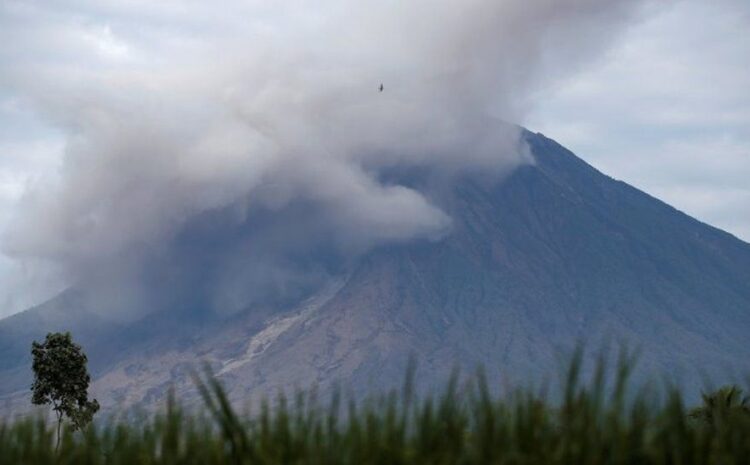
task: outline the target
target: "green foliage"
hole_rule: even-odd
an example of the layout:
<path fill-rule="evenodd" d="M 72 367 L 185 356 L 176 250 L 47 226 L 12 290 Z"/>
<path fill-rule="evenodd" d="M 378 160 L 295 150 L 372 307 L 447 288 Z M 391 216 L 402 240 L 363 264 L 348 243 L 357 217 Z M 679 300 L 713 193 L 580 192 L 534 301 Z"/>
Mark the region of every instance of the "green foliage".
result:
<path fill-rule="evenodd" d="M 239 415 L 229 401 L 220 383 L 208 374 L 196 379 L 206 409 L 188 414 L 171 395 L 163 412 L 135 423 L 111 419 L 74 436 L 71 428 L 65 428 L 59 454 L 55 454 L 52 442 L 53 433 L 43 419 L 28 418 L 0 425 L 0 465 L 21 463 L 46 464 L 300 464 L 323 465 L 473 464 L 544 465 L 651 464 L 655 465 L 750 464 L 750 418 L 746 415 L 716 415 L 711 429 L 691 418 L 678 390 L 670 390 L 660 394 L 628 390 L 629 366 L 624 362 L 612 380 L 601 366 L 587 383 L 581 380 L 580 364 L 575 361 L 554 402 L 532 390 L 520 390 L 497 396 L 481 377 L 464 387 L 454 379 L 439 395 L 419 398 L 410 389 L 361 402 L 344 402 L 336 393 L 329 402 L 318 402 L 314 393 L 299 393 L 291 400 L 281 396 L 272 403 L 263 403 L 251 414 Z"/>
<path fill-rule="evenodd" d="M 73 430 L 79 430 L 92 421 L 93 415 L 100 409 L 97 400 L 89 401 L 88 396 L 88 389 L 90 381 L 90 376 L 87 369 L 87 358 L 80 346 L 74 343 L 70 333 L 48 333 L 43 343 L 33 342 L 32 349 L 34 380 L 31 387 L 32 393 L 32 404 L 41 405 L 51 404 L 58 420 L 58 439 L 60 426 L 64 417 L 68 417 Z"/>
<path fill-rule="evenodd" d="M 692 409 L 689 416 L 697 420 L 706 426 L 713 427 L 725 420 L 728 417 L 737 415 L 750 417 L 750 397 L 742 395 L 743 391 L 737 385 L 728 385 L 710 393 L 702 393 L 703 405 Z"/>

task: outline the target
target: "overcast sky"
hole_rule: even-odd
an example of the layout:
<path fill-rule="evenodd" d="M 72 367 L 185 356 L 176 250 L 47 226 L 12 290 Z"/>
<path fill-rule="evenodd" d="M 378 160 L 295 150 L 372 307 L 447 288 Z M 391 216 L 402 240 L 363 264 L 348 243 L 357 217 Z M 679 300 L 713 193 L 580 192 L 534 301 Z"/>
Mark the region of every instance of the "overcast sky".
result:
<path fill-rule="evenodd" d="M 438 141 L 447 153 L 474 141 L 482 118 L 434 115 L 473 115 L 485 99 L 498 114 L 557 140 L 606 174 L 632 184 L 702 220 L 750 241 L 750 3 L 744 0 L 690 0 L 643 2 L 642 8 L 631 8 L 628 1 L 508 2 L 501 8 L 479 0 L 467 3 L 472 12 L 462 24 L 454 23 L 459 11 L 429 2 L 415 2 L 398 21 L 391 17 L 398 2 L 369 2 L 373 9 L 348 13 L 346 2 L 326 1 L 336 12 L 329 14 L 294 1 L 279 11 L 260 2 L 247 2 L 249 11 L 216 11 L 202 2 L 102 2 L 70 1 L 51 4 L 8 0 L 0 10 L 0 162 L 0 229 L 14 231 L 0 249 L 0 317 L 42 301 L 70 283 L 67 274 L 102 265 L 90 255 L 119 256 L 136 244 L 161 241 L 195 213 L 190 209 L 222 206 L 250 194 L 274 205 L 296 195 L 312 199 L 329 222 L 340 225 L 338 242 L 343 248 L 361 248 L 373 243 L 439 234 L 451 220 L 415 192 L 380 185 L 368 177 L 361 166 L 402 163 L 400 149 L 410 153 L 410 164 L 435 151 Z M 102 213 L 92 199 L 116 206 L 123 188 L 136 185 L 147 199 L 123 205 L 141 216 L 132 219 L 119 212 Z M 299 180 L 310 169 L 295 151 L 312 139 L 321 143 L 310 149 L 317 166 L 328 166 L 319 183 Z M 347 134 L 337 144 L 326 141 L 330 130 L 299 115 L 311 109 L 344 126 Z M 123 139 L 152 129 L 160 144 L 137 146 L 142 155 L 123 155 Z M 383 79 L 392 99 L 375 104 L 350 95 L 371 87 Z M 174 179 L 150 180 L 153 169 L 182 169 L 178 191 L 154 188 Z M 400 141 L 402 135 L 422 132 L 430 124 L 448 128 L 443 140 Z M 84 218 L 94 232 L 70 246 L 62 237 Z M 329 39 L 309 45 L 321 27 L 334 25 L 346 39 Z M 293 185 L 291 192 L 266 196 L 267 179 Z M 268 71 L 246 75 L 252 86 L 237 80 L 238 69 L 252 69 L 261 59 Z M 245 112 L 255 133 L 239 128 L 234 112 Z M 117 119 L 135 108 L 143 112 L 142 122 Z M 381 156 L 377 161 L 351 153 L 364 148 Z M 422 22 L 424 8 L 432 8 L 438 20 Z M 444 64 L 461 61 L 469 71 L 459 73 Z M 194 134 L 205 121 L 213 122 L 206 134 Z M 477 147 L 474 165 L 488 162 Z M 366 235 L 368 244 L 351 244 L 351 238 Z M 108 162 L 87 164 L 95 152 Z M 436 154 L 448 164 L 456 164 L 452 155 Z M 226 97 L 243 104 L 225 109 Z M 260 98 L 251 92 L 272 85 Z M 368 66 L 355 66 L 363 54 Z M 404 205 L 402 213 L 394 213 L 393 205 Z M 502 163 L 511 166 L 520 162 L 510 158 Z M 306 67 L 300 77 L 294 67 Z"/>
<path fill-rule="evenodd" d="M 750 2 L 739 0 L 684 0 L 646 16 L 644 21 L 631 28 L 599 62 L 540 94 L 525 125 L 555 139 L 608 175 L 625 181 L 703 221 L 732 233 L 750 243 Z"/>

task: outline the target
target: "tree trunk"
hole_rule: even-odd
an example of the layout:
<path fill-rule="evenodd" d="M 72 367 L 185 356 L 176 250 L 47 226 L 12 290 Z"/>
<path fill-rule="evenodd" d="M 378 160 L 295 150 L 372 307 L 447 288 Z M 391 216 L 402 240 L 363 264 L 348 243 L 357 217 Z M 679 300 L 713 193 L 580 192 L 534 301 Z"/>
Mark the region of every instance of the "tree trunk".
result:
<path fill-rule="evenodd" d="M 56 440 L 55 453 L 57 453 L 59 448 L 61 436 L 61 435 L 62 413 L 58 411 L 57 414 L 58 419 L 57 428 L 57 436 Z"/>

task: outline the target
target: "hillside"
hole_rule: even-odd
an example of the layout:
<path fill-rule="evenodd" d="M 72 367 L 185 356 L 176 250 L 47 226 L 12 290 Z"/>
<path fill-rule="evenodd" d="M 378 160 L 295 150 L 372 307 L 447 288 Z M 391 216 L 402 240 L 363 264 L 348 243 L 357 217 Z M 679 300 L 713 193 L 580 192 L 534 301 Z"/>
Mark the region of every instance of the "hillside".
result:
<path fill-rule="evenodd" d="M 456 365 L 469 370 L 483 364 L 492 383 L 522 382 L 556 374 L 562 355 L 583 339 L 594 345 L 625 341 L 641 350 L 640 365 L 645 373 L 661 372 L 699 389 L 704 378 L 722 381 L 750 371 L 750 244 L 694 219 L 632 187 L 601 173 L 549 138 L 528 132 L 524 134 L 536 162 L 520 167 L 499 181 L 468 174 L 437 186 L 427 173 L 394 174 L 395 181 L 421 190 L 453 217 L 453 229 L 443 240 L 413 242 L 374 249 L 296 303 L 254 308 L 226 317 L 175 307 L 126 324 L 103 320 L 76 300 L 75 289 L 46 304 L 0 322 L 0 394 L 21 404 L 30 378 L 28 345 L 49 330 L 70 330 L 85 347 L 95 376 L 95 395 L 107 406 L 151 405 L 161 400 L 172 383 L 186 400 L 196 395 L 188 375 L 199 359 L 209 361 L 236 400 L 275 392 L 279 389 L 317 384 L 324 388 L 338 381 L 355 392 L 399 385 L 411 355 L 418 359 L 420 380 L 426 387 L 444 380 Z"/>

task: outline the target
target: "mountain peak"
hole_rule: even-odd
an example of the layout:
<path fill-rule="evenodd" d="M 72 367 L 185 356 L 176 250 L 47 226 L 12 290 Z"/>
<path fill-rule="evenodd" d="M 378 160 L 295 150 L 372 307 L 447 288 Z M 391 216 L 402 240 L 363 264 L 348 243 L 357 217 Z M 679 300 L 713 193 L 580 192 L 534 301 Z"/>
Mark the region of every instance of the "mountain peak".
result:
<path fill-rule="evenodd" d="M 0 391 L 7 394 L 25 387 L 29 359 L 14 359 L 45 331 L 67 329 L 80 336 L 94 366 L 96 396 L 109 407 L 157 402 L 172 384 L 188 398 L 195 394 L 188 379 L 189 367 L 204 359 L 213 365 L 235 401 L 270 393 L 280 388 L 318 384 L 324 388 L 340 380 L 359 391 L 398 386 L 411 356 L 419 361 L 420 379 L 427 385 L 443 380 L 456 365 L 471 370 L 482 364 L 494 384 L 543 378 L 558 369 L 559 357 L 583 339 L 594 345 L 613 338 L 641 349 L 643 372 L 681 377 L 693 393 L 701 388 L 702 375 L 721 380 L 750 369 L 750 350 L 745 339 L 750 330 L 750 246 L 723 231 L 713 228 L 622 182 L 607 177 L 549 138 L 526 131 L 522 133 L 534 160 L 497 180 L 468 175 L 433 195 L 453 220 L 451 232 L 444 237 L 377 247 L 332 275 L 314 291 L 282 306 L 256 306 L 228 317 L 194 322 L 172 309 L 125 326 L 102 322 L 93 328 L 73 312 L 66 322 L 41 317 L 56 311 L 72 311 L 76 304 L 59 299 L 21 316 L 0 321 L 0 345 L 4 350 L 0 363 Z"/>

